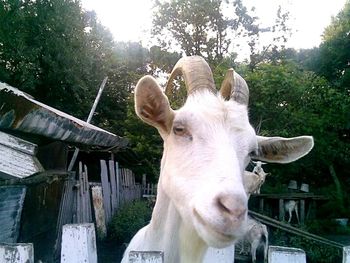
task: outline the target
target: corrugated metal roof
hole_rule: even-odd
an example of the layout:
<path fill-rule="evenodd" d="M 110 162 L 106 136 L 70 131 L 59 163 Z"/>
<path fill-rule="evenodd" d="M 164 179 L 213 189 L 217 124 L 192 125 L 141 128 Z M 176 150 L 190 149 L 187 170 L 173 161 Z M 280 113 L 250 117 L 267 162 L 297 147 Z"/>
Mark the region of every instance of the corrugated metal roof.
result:
<path fill-rule="evenodd" d="M 26 192 L 26 186 L 0 186 L 0 223 L 1 221 L 0 228 L 0 242 L 12 243 L 16 243 L 18 238 L 20 223 L 21 215 Z"/>
<path fill-rule="evenodd" d="M 120 148 L 127 146 L 127 140 L 114 134 L 83 121 L 56 109 L 35 100 L 27 94 L 0 81 L 0 128 L 13 130 L 28 133 L 45 136 L 54 139 L 79 144 L 111 148 L 113 147 Z"/>

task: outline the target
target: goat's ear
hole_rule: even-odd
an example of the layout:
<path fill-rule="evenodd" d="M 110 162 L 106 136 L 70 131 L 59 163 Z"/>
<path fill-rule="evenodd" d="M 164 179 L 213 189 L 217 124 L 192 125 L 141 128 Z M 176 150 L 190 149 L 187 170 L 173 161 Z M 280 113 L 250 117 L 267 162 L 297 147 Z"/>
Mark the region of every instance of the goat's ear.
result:
<path fill-rule="evenodd" d="M 274 137 L 267 137 L 257 136 L 258 142 L 258 150 L 256 154 L 251 156 L 251 158 L 269 162 L 282 163 L 287 163 L 292 162 L 304 156 L 310 152 L 314 145 L 313 137 L 309 136 L 303 136 L 290 138 Z"/>
<path fill-rule="evenodd" d="M 174 111 L 170 107 L 168 99 L 164 94 L 160 87 L 156 81 L 152 76 L 145 76 L 138 81 L 135 90 L 135 110 L 138 116 L 145 122 L 157 128 L 161 134 L 164 133 L 170 133 L 171 128 L 174 117 Z"/>

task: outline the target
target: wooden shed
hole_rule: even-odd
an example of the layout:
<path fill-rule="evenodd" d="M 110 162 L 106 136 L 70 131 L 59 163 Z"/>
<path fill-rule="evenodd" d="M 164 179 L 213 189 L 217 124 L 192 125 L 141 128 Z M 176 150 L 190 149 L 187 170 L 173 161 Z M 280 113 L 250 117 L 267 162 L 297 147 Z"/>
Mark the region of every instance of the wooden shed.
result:
<path fill-rule="evenodd" d="M 59 238 L 62 224 L 74 222 L 77 216 L 71 204 L 74 198 L 73 193 L 74 189 L 78 187 L 76 173 L 67 171 L 67 163 L 74 147 L 78 147 L 84 152 L 96 153 L 97 160 L 112 153 L 116 154 L 127 145 L 127 140 L 118 136 L 37 101 L 29 95 L 4 83 L 0 83 L 0 236 L 0 242 L 14 243 L 19 242 L 27 242 L 34 243 L 35 258 L 44 262 L 56 262 L 59 251 Z"/>

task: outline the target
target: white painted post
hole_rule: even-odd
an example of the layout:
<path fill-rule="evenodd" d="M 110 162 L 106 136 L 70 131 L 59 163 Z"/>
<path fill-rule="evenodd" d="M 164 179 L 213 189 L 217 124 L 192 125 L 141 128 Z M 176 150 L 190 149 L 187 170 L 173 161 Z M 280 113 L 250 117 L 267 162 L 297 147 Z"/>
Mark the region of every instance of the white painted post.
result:
<path fill-rule="evenodd" d="M 268 263 L 282 263 L 280 262 L 287 263 L 306 263 L 306 255 L 304 250 L 296 248 L 287 247 L 273 246 L 269 246 L 268 253 Z"/>
<path fill-rule="evenodd" d="M 34 251 L 33 244 L 31 243 L 0 243 L 0 262 L 3 263 L 34 263 Z"/>
<path fill-rule="evenodd" d="M 209 248 L 206 253 L 204 258 L 203 263 L 214 263 L 212 262 L 219 263 L 233 263 L 234 261 L 234 254 L 235 250 L 234 245 L 232 245 L 230 246 L 222 249 L 218 249 L 210 247 Z"/>
<path fill-rule="evenodd" d="M 129 254 L 129 263 L 164 263 L 164 256 L 163 252 L 159 251 L 130 251 Z"/>
<path fill-rule="evenodd" d="M 85 224 L 67 224 L 63 226 L 62 235 L 61 261 L 61 263 L 65 262 L 70 263 L 70 262 L 81 263 L 97 263 L 97 253 L 95 232 L 94 223 L 87 223 Z"/>
<path fill-rule="evenodd" d="M 343 259 L 342 263 L 350 263 L 350 246 L 347 246 L 343 247 Z"/>

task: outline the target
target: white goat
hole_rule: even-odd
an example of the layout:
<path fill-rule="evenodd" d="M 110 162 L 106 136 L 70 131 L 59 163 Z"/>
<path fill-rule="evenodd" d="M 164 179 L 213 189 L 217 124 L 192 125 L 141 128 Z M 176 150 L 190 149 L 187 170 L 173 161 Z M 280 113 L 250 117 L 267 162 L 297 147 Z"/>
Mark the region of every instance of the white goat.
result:
<path fill-rule="evenodd" d="M 266 177 L 268 174 L 267 172 L 266 174 L 262 167 L 263 164 L 267 164 L 260 161 L 256 161 L 258 162 L 252 162 L 256 164 L 252 172 L 258 175 L 259 177 L 258 185 L 253 193 L 258 194 L 260 194 L 260 190 L 262 185 L 264 184 Z"/>
<path fill-rule="evenodd" d="M 227 73 L 219 94 L 216 89 L 211 71 L 207 63 L 199 56 L 181 58 L 173 69 L 167 85 L 166 91 L 170 89 L 174 78 L 179 74 L 183 75 L 188 93 L 188 97 L 184 106 L 178 110 L 171 109 L 167 98 L 153 77 L 147 76 L 140 79 L 135 90 L 135 109 L 138 116 L 145 122 L 157 128 L 164 142 L 164 148 L 156 202 L 150 223 L 139 231 L 132 239 L 124 255 L 122 262 L 127 263 L 129 251 L 164 251 L 164 262 L 168 263 L 201 262 L 208 246 L 222 248 L 230 245 L 244 235 L 244 227 L 247 216 L 247 197 L 242 182 L 242 175 L 251 158 L 267 161 L 285 163 L 294 161 L 308 153 L 313 148 L 313 137 L 303 136 L 289 139 L 277 137 L 270 138 L 257 136 L 249 123 L 247 109 L 249 94 L 246 82 L 231 69 Z"/>
<path fill-rule="evenodd" d="M 256 162 L 254 161 L 251 162 L 255 164 L 255 165 L 252 172 L 258 174 L 262 171 L 263 171 L 262 166 L 262 165 L 266 164 L 266 163 L 259 161 Z"/>
<path fill-rule="evenodd" d="M 246 171 L 244 171 L 243 178 L 243 184 L 246 194 L 247 192 L 248 200 L 251 194 L 256 192 L 260 185 L 260 176 L 257 174 L 252 172 Z"/>
<path fill-rule="evenodd" d="M 247 231 L 243 239 L 242 240 L 242 244 L 241 253 L 244 253 L 244 241 L 248 241 L 250 245 L 251 249 L 251 252 L 252 262 L 255 263 L 256 261 L 257 250 L 259 246 L 263 246 L 263 250 L 264 262 L 267 258 L 268 242 L 268 233 L 266 225 L 263 224 L 256 220 L 252 218 L 248 217 L 247 222 L 246 231 Z"/>
<path fill-rule="evenodd" d="M 293 210 L 295 212 L 298 223 L 299 224 L 300 224 L 299 220 L 298 209 L 298 203 L 300 202 L 293 200 L 289 200 L 285 202 L 284 205 L 285 212 L 288 212 L 289 214 L 288 224 L 289 223 L 290 223 L 292 218 L 292 214 Z"/>

